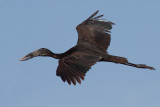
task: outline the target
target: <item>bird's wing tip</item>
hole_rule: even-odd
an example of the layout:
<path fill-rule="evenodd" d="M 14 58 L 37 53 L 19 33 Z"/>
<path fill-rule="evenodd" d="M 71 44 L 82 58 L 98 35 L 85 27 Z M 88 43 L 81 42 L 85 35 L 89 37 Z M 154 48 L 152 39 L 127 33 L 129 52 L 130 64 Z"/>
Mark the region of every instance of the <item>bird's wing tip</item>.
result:
<path fill-rule="evenodd" d="M 98 9 L 97 11 L 92 14 L 87 20 L 89 20 L 95 16 L 99 11 Z"/>

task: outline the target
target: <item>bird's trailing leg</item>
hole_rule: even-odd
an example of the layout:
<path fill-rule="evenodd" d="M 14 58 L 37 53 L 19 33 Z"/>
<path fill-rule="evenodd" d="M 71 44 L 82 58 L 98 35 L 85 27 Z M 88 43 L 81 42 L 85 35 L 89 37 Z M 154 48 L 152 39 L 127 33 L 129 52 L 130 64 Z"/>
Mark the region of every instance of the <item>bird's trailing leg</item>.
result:
<path fill-rule="evenodd" d="M 112 63 L 122 64 L 134 67 L 138 68 L 142 68 L 146 69 L 155 70 L 155 68 L 148 66 L 144 64 L 135 64 L 128 62 L 127 58 L 117 56 L 109 55 L 107 57 L 100 60 L 101 61 L 114 62 Z"/>

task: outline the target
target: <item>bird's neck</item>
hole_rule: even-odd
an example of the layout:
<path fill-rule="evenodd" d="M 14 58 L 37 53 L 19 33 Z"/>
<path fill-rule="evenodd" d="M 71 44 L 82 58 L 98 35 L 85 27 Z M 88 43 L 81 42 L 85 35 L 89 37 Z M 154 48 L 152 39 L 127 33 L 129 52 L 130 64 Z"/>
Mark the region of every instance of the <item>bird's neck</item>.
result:
<path fill-rule="evenodd" d="M 64 56 L 61 54 L 52 53 L 54 54 L 50 55 L 52 57 L 56 59 L 60 59 Z"/>

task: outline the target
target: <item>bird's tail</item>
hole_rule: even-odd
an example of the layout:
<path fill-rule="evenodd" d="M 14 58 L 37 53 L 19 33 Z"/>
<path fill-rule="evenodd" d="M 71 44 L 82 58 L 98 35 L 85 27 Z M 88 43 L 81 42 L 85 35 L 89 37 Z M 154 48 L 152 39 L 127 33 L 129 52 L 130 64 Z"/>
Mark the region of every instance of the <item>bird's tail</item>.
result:
<path fill-rule="evenodd" d="M 115 63 L 120 64 L 131 66 L 133 67 L 146 69 L 155 70 L 155 68 L 150 66 L 148 66 L 144 64 L 135 64 L 128 62 L 127 58 L 116 56 L 111 55 L 107 56 L 106 58 L 104 58 L 101 60 L 99 61 L 104 61 L 111 62 Z"/>

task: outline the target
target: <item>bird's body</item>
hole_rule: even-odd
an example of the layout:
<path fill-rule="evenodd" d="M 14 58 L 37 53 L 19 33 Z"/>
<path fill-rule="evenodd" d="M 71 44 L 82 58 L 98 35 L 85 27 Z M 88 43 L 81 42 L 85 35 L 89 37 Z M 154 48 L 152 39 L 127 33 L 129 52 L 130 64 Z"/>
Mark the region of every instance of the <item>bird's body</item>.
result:
<path fill-rule="evenodd" d="M 77 26 L 76 29 L 78 33 L 78 41 L 76 45 L 67 51 L 61 54 L 56 54 L 45 48 L 42 48 L 29 54 L 19 60 L 24 61 L 30 59 L 37 56 L 47 56 L 59 59 L 59 64 L 57 68 L 56 74 L 61 77 L 61 79 L 65 82 L 66 80 L 69 84 L 73 83 L 75 86 L 76 82 L 81 83 L 81 79 L 84 80 L 85 73 L 91 68 L 91 66 L 100 61 L 112 62 L 122 64 L 139 68 L 144 68 L 154 70 L 154 68 L 143 64 L 135 64 L 128 62 L 127 58 L 117 56 L 109 55 L 107 51 L 106 51 L 108 48 L 110 44 L 111 37 L 110 35 L 110 31 L 112 28 L 113 23 L 105 20 L 100 19 L 98 19 L 104 15 L 102 15 L 95 17 L 94 16 L 99 12 L 97 11 L 93 14 L 86 20 Z"/>

